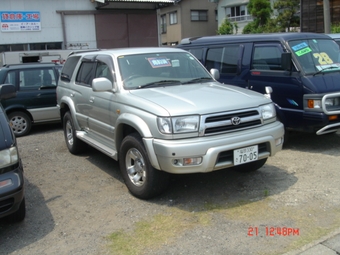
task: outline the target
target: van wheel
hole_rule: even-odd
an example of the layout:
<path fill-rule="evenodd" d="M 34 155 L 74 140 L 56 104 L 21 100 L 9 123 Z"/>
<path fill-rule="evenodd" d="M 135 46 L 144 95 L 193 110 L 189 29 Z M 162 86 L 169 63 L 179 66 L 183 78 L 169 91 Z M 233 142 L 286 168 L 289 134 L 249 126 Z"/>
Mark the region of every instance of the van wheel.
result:
<path fill-rule="evenodd" d="M 80 153 L 84 151 L 86 147 L 86 145 L 84 142 L 77 138 L 76 133 L 73 122 L 70 112 L 68 112 L 64 115 L 63 120 L 63 125 L 64 135 L 67 147 L 70 152 L 75 155 Z"/>
<path fill-rule="evenodd" d="M 120 148 L 119 159 L 120 170 L 123 178 L 127 187 L 132 195 L 139 198 L 144 199 L 148 199 L 156 196 L 163 192 L 167 188 L 169 181 L 169 174 L 165 172 L 153 168 L 150 162 L 141 137 L 136 132 L 127 136 L 123 139 L 122 144 Z"/>
<path fill-rule="evenodd" d="M 263 159 L 259 160 L 244 164 L 233 167 L 233 169 L 239 172 L 253 172 L 259 169 L 266 163 L 267 159 L 266 157 L 265 159 Z"/>
<path fill-rule="evenodd" d="M 24 220 L 26 214 L 25 197 L 24 197 L 20 204 L 19 209 L 17 211 L 12 214 L 8 216 L 9 221 L 14 223 L 15 222 L 22 222 L 20 221 Z"/>
<path fill-rule="evenodd" d="M 32 124 L 30 117 L 25 113 L 20 111 L 16 111 L 18 112 L 13 112 L 8 114 L 9 121 L 12 129 L 16 137 L 19 137 L 27 135 L 30 132 Z"/>

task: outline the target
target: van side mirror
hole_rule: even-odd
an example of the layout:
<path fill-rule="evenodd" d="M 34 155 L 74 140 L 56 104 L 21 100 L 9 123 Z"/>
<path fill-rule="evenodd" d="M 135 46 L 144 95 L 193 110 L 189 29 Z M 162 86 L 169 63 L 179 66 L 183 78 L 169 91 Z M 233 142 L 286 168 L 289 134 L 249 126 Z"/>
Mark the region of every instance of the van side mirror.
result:
<path fill-rule="evenodd" d="M 292 54 L 288 52 L 284 52 L 283 54 L 282 52 L 281 59 L 281 67 L 286 71 L 290 71 L 292 67 Z"/>
<path fill-rule="evenodd" d="M 10 84 L 2 84 L 4 85 L 0 85 L 0 100 L 5 99 L 13 98 L 16 97 L 16 89 L 14 85 Z"/>
<path fill-rule="evenodd" d="M 220 73 L 218 69 L 213 68 L 209 70 L 211 71 L 210 72 L 214 79 L 217 80 L 220 78 Z"/>

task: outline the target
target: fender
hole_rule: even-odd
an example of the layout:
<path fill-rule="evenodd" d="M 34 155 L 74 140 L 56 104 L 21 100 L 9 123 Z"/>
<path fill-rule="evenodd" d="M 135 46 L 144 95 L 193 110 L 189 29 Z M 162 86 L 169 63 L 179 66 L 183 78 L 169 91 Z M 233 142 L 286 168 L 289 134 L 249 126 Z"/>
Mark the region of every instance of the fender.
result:
<path fill-rule="evenodd" d="M 117 149 L 118 154 L 121 144 L 124 137 L 124 133 L 123 126 L 127 125 L 133 128 L 140 134 L 143 139 L 144 145 L 146 149 L 151 165 L 155 168 L 159 170 L 160 170 L 160 168 L 153 145 L 153 137 L 149 128 L 149 127 L 144 120 L 136 115 L 128 113 L 124 113 L 117 119 L 116 124 L 116 126 L 114 134 L 115 145 Z"/>
<path fill-rule="evenodd" d="M 63 118 L 65 111 L 64 113 L 63 108 L 65 108 L 65 105 L 67 105 L 71 114 L 74 124 L 76 130 L 80 130 L 80 126 L 79 126 L 76 118 L 76 114 L 74 102 L 67 96 L 63 96 L 60 101 L 60 105 L 56 105 L 58 106 L 60 110 L 60 114 L 61 122 L 63 122 Z"/>

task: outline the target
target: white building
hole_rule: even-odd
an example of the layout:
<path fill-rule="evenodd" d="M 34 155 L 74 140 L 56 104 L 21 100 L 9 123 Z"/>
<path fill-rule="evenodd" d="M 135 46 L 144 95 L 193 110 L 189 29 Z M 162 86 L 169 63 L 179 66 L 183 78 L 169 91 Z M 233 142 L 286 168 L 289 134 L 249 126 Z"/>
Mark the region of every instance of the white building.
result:
<path fill-rule="evenodd" d="M 159 29 L 158 24 L 157 9 L 169 5 L 174 4 L 176 0 L 126 0 L 122 1 L 118 0 L 8 0 L 1 0 L 0 19 L 0 24 L 1 28 L 0 35 L 0 52 L 11 51 L 43 50 L 56 49 L 72 49 L 107 48 L 142 46 L 159 46 Z"/>

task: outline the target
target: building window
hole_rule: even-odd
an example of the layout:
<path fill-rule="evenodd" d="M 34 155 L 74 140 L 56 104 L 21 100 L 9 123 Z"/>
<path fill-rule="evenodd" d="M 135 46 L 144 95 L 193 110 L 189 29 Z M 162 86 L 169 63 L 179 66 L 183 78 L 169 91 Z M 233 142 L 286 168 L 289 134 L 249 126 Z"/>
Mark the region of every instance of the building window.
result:
<path fill-rule="evenodd" d="M 229 7 L 225 8 L 225 13 L 227 18 L 229 18 L 229 21 L 233 22 L 234 21 L 247 21 L 252 20 L 252 16 L 248 14 L 248 11 L 246 5 L 243 5 L 239 6 Z"/>
<path fill-rule="evenodd" d="M 161 25 L 160 23 L 161 29 L 161 33 L 163 34 L 167 32 L 166 16 L 167 15 L 161 15 L 160 19 Z"/>
<path fill-rule="evenodd" d="M 173 13 L 169 13 L 170 25 L 177 24 L 177 12 L 171 12 Z"/>
<path fill-rule="evenodd" d="M 191 13 L 191 21 L 207 21 L 208 19 L 208 11 L 206 10 L 192 10 Z"/>

